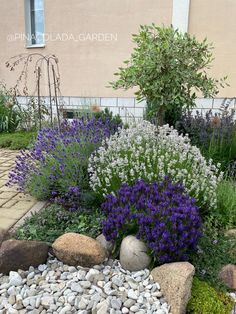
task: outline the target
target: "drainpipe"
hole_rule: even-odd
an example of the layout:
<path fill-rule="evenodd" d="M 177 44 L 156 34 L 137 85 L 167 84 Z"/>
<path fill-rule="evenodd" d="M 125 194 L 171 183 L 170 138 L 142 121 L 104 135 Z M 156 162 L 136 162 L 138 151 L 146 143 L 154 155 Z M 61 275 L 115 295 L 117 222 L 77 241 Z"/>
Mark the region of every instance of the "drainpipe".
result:
<path fill-rule="evenodd" d="M 188 32 L 189 16 L 190 4 L 190 0 L 173 0 L 172 22 L 173 27 L 184 33 L 187 32 Z"/>

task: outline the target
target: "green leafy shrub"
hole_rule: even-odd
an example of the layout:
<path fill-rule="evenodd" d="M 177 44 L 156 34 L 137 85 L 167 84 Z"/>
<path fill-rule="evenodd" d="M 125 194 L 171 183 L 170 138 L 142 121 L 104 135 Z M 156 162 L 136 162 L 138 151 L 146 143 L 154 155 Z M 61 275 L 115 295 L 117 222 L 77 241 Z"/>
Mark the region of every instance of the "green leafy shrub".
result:
<path fill-rule="evenodd" d="M 216 218 L 220 225 L 224 228 L 235 228 L 236 226 L 236 184 L 233 180 L 227 179 L 229 180 L 224 180 L 219 183 L 217 187 L 217 206 L 214 212 L 212 213 Z"/>
<path fill-rule="evenodd" d="M 235 238 L 230 238 L 224 235 L 224 231 L 220 231 L 216 225 L 215 227 L 216 221 L 215 217 L 210 217 L 204 226 L 203 231 L 203 235 L 200 239 L 198 244 L 197 251 L 192 253 L 190 257 L 190 261 L 195 267 L 197 277 L 207 282 L 214 287 L 218 289 L 226 289 L 225 285 L 221 282 L 218 275 L 220 270 L 224 265 L 231 264 L 236 264 L 236 243 Z"/>
<path fill-rule="evenodd" d="M 187 33 L 182 33 L 171 27 L 160 27 L 154 24 L 141 26 L 139 34 L 133 34 L 133 41 L 136 45 L 129 60 L 124 61 L 124 67 L 120 67 L 118 73 L 114 73 L 119 77 L 117 81 L 111 83 L 111 86 L 116 89 L 122 88 L 127 89 L 137 86 L 139 88 L 136 94 L 138 100 L 147 100 L 147 114 L 148 118 L 158 118 L 159 124 L 168 123 L 174 125 L 180 116 L 182 109 L 187 109 L 195 107 L 196 91 L 201 92 L 204 97 L 214 97 L 218 92 L 218 86 L 223 87 L 225 79 L 216 80 L 210 77 L 206 71 L 210 66 L 213 60 L 212 51 L 212 45 L 208 43 L 206 39 L 200 42 L 193 36 Z"/>
<path fill-rule="evenodd" d="M 70 212 L 65 210 L 61 207 L 56 205 L 51 205 L 37 213 L 34 213 L 31 217 L 27 218 L 22 226 L 18 228 L 15 235 L 17 239 L 26 240 L 36 240 L 45 241 L 51 244 L 59 236 L 67 232 L 74 232 L 83 234 L 94 238 L 101 233 L 101 223 L 104 218 L 103 213 L 99 210 L 94 210 L 83 212 Z"/>
<path fill-rule="evenodd" d="M 233 302 L 231 298 L 222 293 L 218 292 L 206 282 L 202 281 L 195 277 L 193 280 L 192 290 L 191 294 L 191 298 L 188 304 L 187 313 L 192 314 L 230 314 L 233 308 Z"/>

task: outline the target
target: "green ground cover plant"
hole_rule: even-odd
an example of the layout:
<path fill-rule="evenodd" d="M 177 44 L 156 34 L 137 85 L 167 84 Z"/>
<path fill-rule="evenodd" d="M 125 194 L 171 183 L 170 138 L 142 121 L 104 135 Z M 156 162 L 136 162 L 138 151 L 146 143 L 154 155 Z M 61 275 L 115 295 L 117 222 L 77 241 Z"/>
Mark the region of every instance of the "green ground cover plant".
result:
<path fill-rule="evenodd" d="M 187 311 L 188 314 L 230 314 L 232 310 L 233 306 L 233 302 L 231 298 L 222 293 L 217 291 L 207 283 L 195 277 L 193 280 L 193 282 L 191 294 L 191 298 L 188 304 Z"/>
<path fill-rule="evenodd" d="M 61 207 L 57 205 L 50 205 L 39 212 L 34 214 L 30 217 L 26 219 L 23 225 L 19 227 L 15 235 L 17 239 L 26 240 L 37 240 L 44 241 L 49 243 L 53 243 L 56 238 L 65 233 L 70 232 L 74 232 L 83 234 L 94 238 L 100 234 L 101 234 L 101 223 L 104 217 L 102 211 L 98 209 L 91 209 L 90 211 L 78 212 L 72 212 L 68 211 Z"/>

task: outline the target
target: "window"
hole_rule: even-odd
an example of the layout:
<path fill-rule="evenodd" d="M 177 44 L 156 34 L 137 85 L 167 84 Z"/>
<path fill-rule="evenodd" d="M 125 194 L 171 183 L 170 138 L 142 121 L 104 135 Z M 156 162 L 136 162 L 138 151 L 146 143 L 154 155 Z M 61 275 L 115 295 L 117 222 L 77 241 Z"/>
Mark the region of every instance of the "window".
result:
<path fill-rule="evenodd" d="M 29 47 L 43 47 L 45 42 L 44 39 L 44 0 L 25 0 L 26 27 L 26 31 L 27 45 Z"/>

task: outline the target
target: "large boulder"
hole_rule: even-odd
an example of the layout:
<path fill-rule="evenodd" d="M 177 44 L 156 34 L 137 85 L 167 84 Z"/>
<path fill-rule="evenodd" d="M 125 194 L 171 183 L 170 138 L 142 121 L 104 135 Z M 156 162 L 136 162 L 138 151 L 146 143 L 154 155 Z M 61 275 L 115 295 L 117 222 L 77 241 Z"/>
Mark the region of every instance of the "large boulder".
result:
<path fill-rule="evenodd" d="M 101 263 L 105 260 L 106 256 L 105 252 L 101 245 L 95 240 L 87 236 L 75 233 L 66 233 L 55 240 L 52 246 L 53 247 L 53 251 L 57 258 L 64 263 L 69 265 L 76 266 L 90 267 L 94 265 L 97 265 Z"/>
<path fill-rule="evenodd" d="M 223 266 L 219 273 L 219 276 L 220 278 L 224 283 L 227 286 L 231 289 L 234 290 L 236 290 L 236 265 L 230 264 Z"/>
<path fill-rule="evenodd" d="M 193 277 L 195 272 L 195 269 L 193 265 L 187 262 L 178 262 L 174 263 L 165 264 L 159 267 L 154 268 L 151 273 L 153 277 L 154 281 L 159 283 L 162 291 L 166 300 L 171 307 L 171 314 L 182 314 L 186 313 L 186 307 L 190 298 L 191 294 L 191 290 Z"/>
<path fill-rule="evenodd" d="M 35 267 L 46 262 L 48 254 L 48 250 L 49 248 L 47 244 L 43 242 L 36 241 L 16 240 L 7 240 L 3 241 L 0 249 L 0 273 L 6 274 L 12 271 L 20 269 L 27 270 L 31 266 Z"/>
<path fill-rule="evenodd" d="M 127 270 L 132 271 L 138 271 L 144 269 L 148 267 L 151 261 L 150 257 L 147 253 L 147 248 L 144 242 L 143 242 L 139 240 L 135 237 L 130 235 L 124 238 L 121 244 L 120 253 L 120 262 L 122 267 Z"/>

